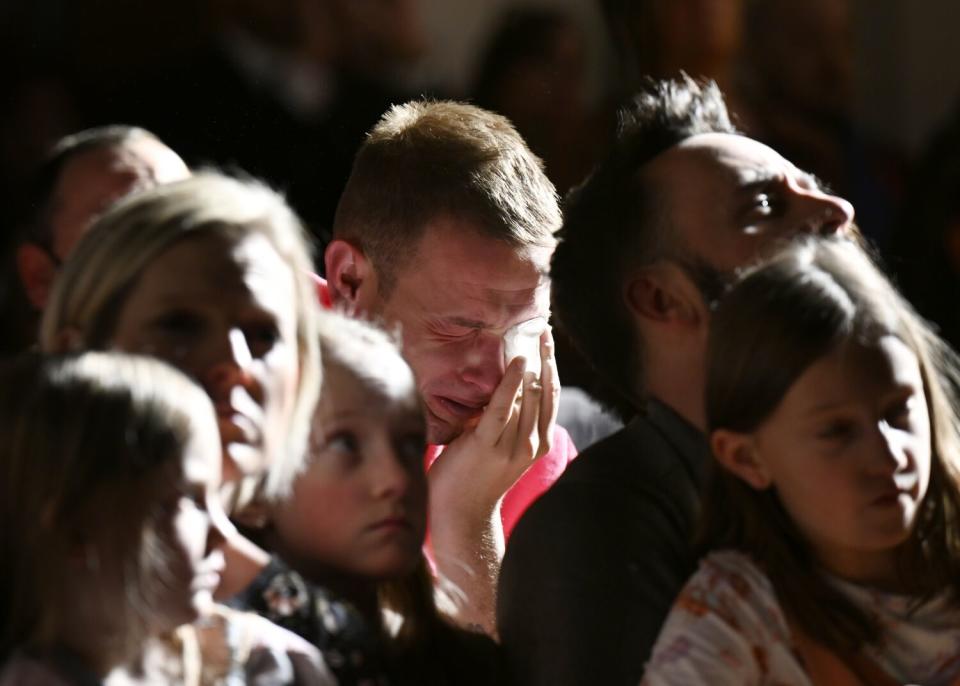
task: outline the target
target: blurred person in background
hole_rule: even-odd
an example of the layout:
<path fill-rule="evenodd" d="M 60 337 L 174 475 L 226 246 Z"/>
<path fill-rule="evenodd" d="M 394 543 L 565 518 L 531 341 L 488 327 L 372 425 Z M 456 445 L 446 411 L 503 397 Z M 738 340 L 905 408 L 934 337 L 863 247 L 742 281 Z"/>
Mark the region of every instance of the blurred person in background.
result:
<path fill-rule="evenodd" d="M 601 120 L 589 110 L 586 100 L 586 48 L 583 32 L 572 16 L 558 9 L 521 7 L 507 10 L 497 23 L 481 56 L 472 91 L 473 98 L 477 105 L 503 114 L 513 123 L 535 153 L 543 159 L 546 172 L 561 194 L 583 179 L 605 145 Z"/>
<path fill-rule="evenodd" d="M 60 267 L 95 220 L 120 198 L 155 185 L 186 178 L 191 174 L 183 160 L 152 133 L 137 127 L 115 125 L 89 129 L 64 137 L 52 149 L 34 176 L 26 197 L 21 203 L 23 208 L 19 222 L 20 234 L 14 255 L 17 277 L 4 308 L 12 325 L 3 341 L 4 350 L 13 353 L 35 344 L 39 320 Z"/>
<path fill-rule="evenodd" d="M 741 125 L 748 134 L 770 145 L 855 204 L 860 230 L 879 247 L 886 250 L 903 194 L 905 179 L 903 155 L 862 132 L 853 117 L 854 76 L 853 63 L 855 6 L 848 0 L 813 0 L 801 4 L 787 0 L 766 0 L 747 4 L 742 56 L 740 63 L 740 90 L 746 105 Z"/>
<path fill-rule="evenodd" d="M 365 134 L 387 107 L 410 98 L 396 76 L 420 56 L 425 47 L 416 0 L 357 2 L 350 0 L 279 0 L 275 2 L 212 0 L 207 5 L 208 38 L 188 51 L 130 76 L 118 85 L 108 84 L 100 104 L 103 115 L 140 123 L 161 135 L 193 165 L 212 162 L 223 168 L 238 167 L 284 191 L 315 237 L 327 238 L 337 202 L 349 172 L 351 161 Z"/>

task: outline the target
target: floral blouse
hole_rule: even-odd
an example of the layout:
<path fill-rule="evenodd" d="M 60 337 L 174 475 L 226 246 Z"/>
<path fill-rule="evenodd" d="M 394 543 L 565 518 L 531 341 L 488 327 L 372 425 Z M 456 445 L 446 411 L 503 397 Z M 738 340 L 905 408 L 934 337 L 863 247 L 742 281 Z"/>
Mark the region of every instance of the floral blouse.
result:
<path fill-rule="evenodd" d="M 813 682 L 803 662 L 770 581 L 747 555 L 733 551 L 722 551 L 706 556 L 675 602 L 655 645 L 642 682 L 643 686 L 704 685 L 812 686 Z M 898 683 L 949 686 L 960 684 L 960 608 L 945 594 L 917 608 L 909 597 L 883 593 L 834 579 L 838 588 L 857 603 L 872 610 L 883 629 L 882 644 L 867 649 L 870 658 Z"/>
<path fill-rule="evenodd" d="M 383 647 L 378 634 L 352 605 L 331 595 L 322 588 L 306 582 L 300 574 L 290 568 L 279 558 L 273 557 L 268 565 L 242 594 L 230 602 L 231 606 L 255 612 L 274 623 L 299 635 L 317 647 L 321 652 L 326 664 L 336 677 L 340 686 L 389 686 Z"/>

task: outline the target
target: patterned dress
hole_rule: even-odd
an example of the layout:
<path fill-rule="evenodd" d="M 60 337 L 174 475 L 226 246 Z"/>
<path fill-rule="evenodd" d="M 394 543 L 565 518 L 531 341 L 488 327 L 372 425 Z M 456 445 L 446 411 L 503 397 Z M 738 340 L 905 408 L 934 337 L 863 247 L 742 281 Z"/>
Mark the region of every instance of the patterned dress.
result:
<path fill-rule="evenodd" d="M 254 612 L 309 641 L 320 650 L 327 666 L 335 675 L 340 686 L 389 686 L 384 648 L 378 634 L 352 605 L 333 596 L 324 589 L 305 581 L 301 575 L 287 566 L 280 558 L 273 557 L 268 565 L 242 594 L 230 602 L 231 606 Z"/>
<path fill-rule="evenodd" d="M 722 550 L 706 556 L 675 602 L 654 648 L 643 682 L 643 686 L 694 685 L 727 686 L 810 686 L 815 683 L 805 665 L 769 578 L 743 553 Z M 900 684 L 923 684 L 927 686 L 953 686 L 960 683 L 960 607 L 944 594 L 917 608 L 911 598 L 871 590 L 836 579 L 830 581 L 858 605 L 871 609 L 882 628 L 883 642 L 866 650 L 873 662 Z"/>

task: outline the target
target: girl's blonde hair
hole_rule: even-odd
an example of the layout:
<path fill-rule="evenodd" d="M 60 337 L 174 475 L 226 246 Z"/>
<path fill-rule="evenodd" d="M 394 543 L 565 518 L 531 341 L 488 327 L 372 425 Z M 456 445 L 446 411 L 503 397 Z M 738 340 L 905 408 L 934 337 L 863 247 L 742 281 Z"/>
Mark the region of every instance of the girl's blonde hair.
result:
<path fill-rule="evenodd" d="M 277 459 L 295 463 L 302 459 L 320 381 L 316 328 L 317 297 L 311 277 L 313 266 L 308 240 L 303 225 L 281 196 L 260 182 L 233 178 L 207 170 L 185 180 L 156 187 L 121 200 L 90 229 L 69 258 L 55 284 L 42 321 L 40 339 L 43 350 L 56 351 L 64 331 L 72 329 L 80 333 L 83 347 L 94 349 L 107 348 L 123 303 L 146 268 L 158 257 L 179 240 L 213 234 L 235 241 L 254 234 L 264 235 L 291 270 L 295 284 L 299 367 L 298 392 L 287 444 L 287 454 Z M 267 495 L 274 495 L 278 489 L 269 481 L 266 485 Z"/>
<path fill-rule="evenodd" d="M 772 259 L 748 272 L 722 300 L 712 320 L 708 353 L 706 403 L 708 430 L 722 429 L 751 434 L 771 415 L 791 386 L 809 366 L 848 339 L 872 341 L 883 335 L 894 335 L 912 350 L 919 363 L 931 425 L 931 481 L 908 541 L 898 549 L 898 574 L 904 586 L 921 602 L 948 588 L 960 603 L 960 409 L 957 402 L 958 358 L 904 299 L 860 247 L 845 239 L 805 237 L 793 243 Z M 747 552 L 763 566 L 789 616 L 808 634 L 843 652 L 878 640 L 880 630 L 873 618 L 830 585 L 820 572 L 811 549 L 789 517 L 773 488 L 758 492 L 732 474 L 714 465 L 708 483 L 701 520 L 701 543 L 706 549 L 735 548 Z"/>
<path fill-rule="evenodd" d="M 448 618 L 456 612 L 456 591 L 444 580 L 437 582 L 432 575 L 423 553 L 409 573 L 398 578 L 383 580 L 376 584 L 384 632 L 389 636 L 388 648 L 391 659 L 402 673 L 413 676 L 410 683 L 445 683 L 444 666 L 452 664 L 477 665 L 478 656 L 485 658 L 486 645 L 474 636 L 455 627 Z M 399 334 L 339 312 L 323 312 L 320 317 L 319 336 L 322 361 L 327 371 L 333 366 L 348 372 L 359 384 L 376 389 L 385 379 L 396 375 L 399 366 L 413 378 L 413 373 L 402 356 Z M 333 378 L 328 372 L 323 378 Z"/>
<path fill-rule="evenodd" d="M 149 623 L 158 611 L 168 553 L 158 533 L 159 519 L 170 481 L 158 477 L 165 471 L 178 478 L 186 445 L 196 439 L 216 457 L 220 452 L 214 408 L 204 391 L 177 370 L 158 360 L 115 353 L 90 352 L 79 356 L 45 357 L 32 353 L 0 368 L 0 612 L 4 619 L 0 633 L 0 657 L 19 647 L 50 648 L 64 629 L 69 614 L 62 609 L 78 602 L 69 570 L 78 563 L 106 573 L 105 564 L 122 579 L 124 587 L 108 590 L 110 607 L 117 610 L 126 646 L 136 649 L 150 632 Z"/>

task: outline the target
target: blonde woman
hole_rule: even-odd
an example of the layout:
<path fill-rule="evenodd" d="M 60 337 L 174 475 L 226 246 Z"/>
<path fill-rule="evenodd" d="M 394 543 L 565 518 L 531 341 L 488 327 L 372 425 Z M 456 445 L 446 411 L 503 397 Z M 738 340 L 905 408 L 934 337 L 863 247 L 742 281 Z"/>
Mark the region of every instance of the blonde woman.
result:
<path fill-rule="evenodd" d="M 154 188 L 121 201 L 95 223 L 68 260 L 56 282 L 40 329 L 43 350 L 114 349 L 157 356 L 187 373 L 205 389 L 216 409 L 223 453 L 223 495 L 233 518 L 240 523 L 255 515 L 256 503 L 275 489 L 263 480 L 269 466 L 280 462 L 294 468 L 303 454 L 311 415 L 319 387 L 319 364 L 316 340 L 316 297 L 310 278 L 312 263 L 304 228 L 282 197 L 258 182 L 231 178 L 214 172 L 200 172 L 190 179 Z M 269 561 L 269 556 L 236 532 L 228 534 L 228 566 L 217 595 L 224 599 L 243 589 Z"/>

